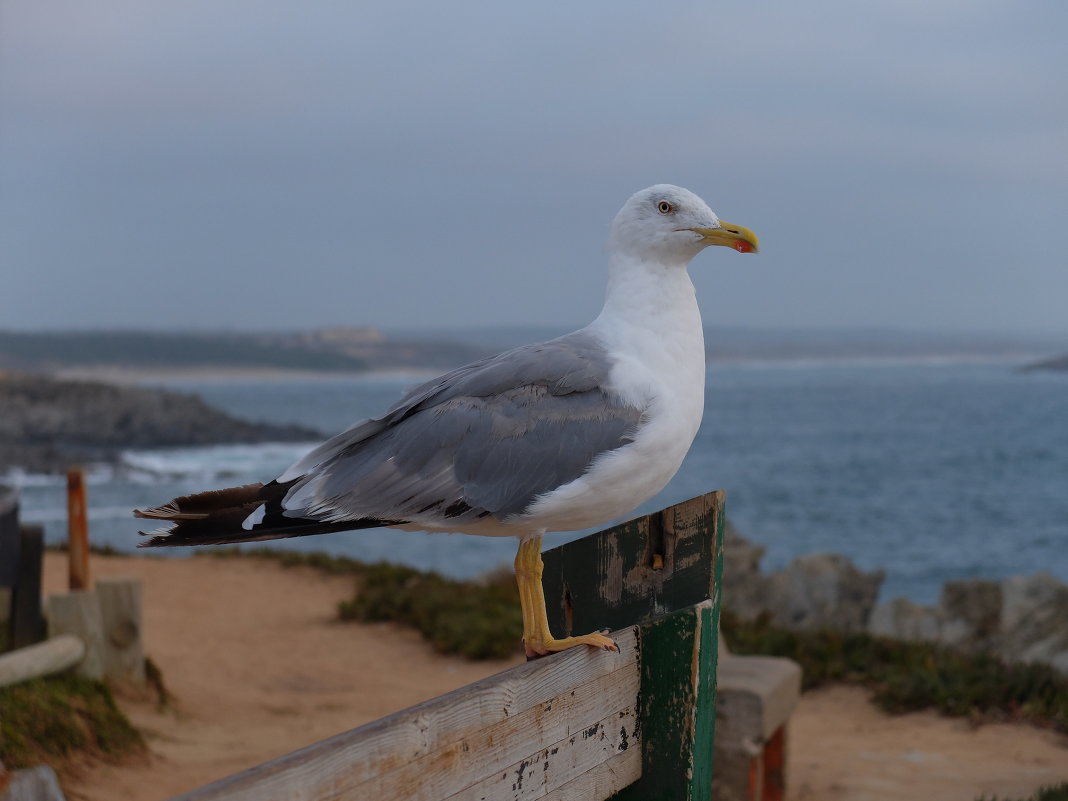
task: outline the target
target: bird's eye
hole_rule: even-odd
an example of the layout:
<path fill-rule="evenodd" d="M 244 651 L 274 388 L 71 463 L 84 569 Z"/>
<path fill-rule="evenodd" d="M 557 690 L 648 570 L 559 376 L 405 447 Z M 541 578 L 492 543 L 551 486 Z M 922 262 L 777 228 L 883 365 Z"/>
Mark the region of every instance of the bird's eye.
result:
<path fill-rule="evenodd" d="M 661 214 L 668 214 L 674 211 L 674 206 L 666 201 L 660 201 L 657 206 L 658 210 Z"/>

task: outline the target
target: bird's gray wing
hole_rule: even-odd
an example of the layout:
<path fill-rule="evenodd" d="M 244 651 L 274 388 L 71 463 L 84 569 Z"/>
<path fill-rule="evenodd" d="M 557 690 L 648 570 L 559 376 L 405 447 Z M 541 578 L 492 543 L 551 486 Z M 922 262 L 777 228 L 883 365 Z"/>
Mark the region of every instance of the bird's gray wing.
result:
<path fill-rule="evenodd" d="M 286 472 L 278 481 L 295 481 L 284 500 L 285 514 L 334 522 L 369 517 L 431 525 L 457 525 L 491 516 L 500 520 L 522 512 L 539 496 L 580 477 L 598 456 L 632 441 L 644 410 L 626 403 L 605 388 L 612 362 L 603 346 L 591 333 L 579 332 L 546 343 L 526 346 L 462 367 L 411 390 L 381 418 L 361 422 L 320 446 Z"/>

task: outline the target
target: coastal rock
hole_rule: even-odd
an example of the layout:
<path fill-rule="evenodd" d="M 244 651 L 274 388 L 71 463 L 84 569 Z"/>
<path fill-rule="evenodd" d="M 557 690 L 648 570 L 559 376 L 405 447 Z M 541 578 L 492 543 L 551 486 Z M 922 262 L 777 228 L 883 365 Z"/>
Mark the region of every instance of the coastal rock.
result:
<path fill-rule="evenodd" d="M 870 634 L 905 640 L 924 640 L 970 651 L 990 651 L 1011 662 L 1039 662 L 1047 664 L 1068 675 L 1068 586 L 1049 573 L 1042 572 L 1027 576 L 1012 576 L 1000 582 L 984 580 L 947 581 L 937 606 L 921 606 L 899 597 L 874 609 L 868 625 Z"/>
<path fill-rule="evenodd" d="M 766 549 L 749 541 L 742 537 L 728 519 L 725 526 L 723 552 L 723 585 L 724 605 L 736 614 L 747 620 L 755 619 L 765 610 L 768 596 L 767 591 L 767 579 L 761 574 L 760 563 Z"/>
<path fill-rule="evenodd" d="M 760 565 L 765 549 L 746 540 L 728 524 L 724 539 L 724 606 L 745 621 L 767 616 L 776 625 L 793 628 L 831 628 L 849 631 L 864 630 L 884 576 L 883 571 L 865 572 L 860 570 L 846 557 L 834 554 L 819 554 L 796 557 L 785 569 L 765 575 L 760 572 Z"/>
<path fill-rule="evenodd" d="M 864 629 L 885 575 L 883 571 L 864 572 L 860 570 L 847 558 L 838 554 L 813 554 L 795 558 L 783 569 L 768 576 L 768 609 L 774 622 L 780 625 L 802 629 L 830 628 L 845 631 L 859 631 Z"/>
<path fill-rule="evenodd" d="M 874 609 L 868 622 L 868 631 L 873 635 L 896 639 L 934 642 L 939 640 L 941 634 L 942 622 L 941 616 L 935 608 L 916 604 L 904 598 L 897 598 L 882 604 Z"/>
<path fill-rule="evenodd" d="M 832 629 L 858 632 L 907 641 L 925 641 L 970 651 L 990 651 L 1011 662 L 1038 662 L 1048 664 L 1068 676 L 1068 585 L 1047 572 L 1001 580 L 960 580 L 945 582 L 938 604 L 927 607 L 900 597 L 874 606 L 885 573 L 860 571 L 847 557 L 834 554 L 819 554 L 797 557 L 785 569 L 765 575 L 759 571 L 764 548 L 743 538 L 728 524 L 724 539 L 723 606 L 744 621 L 765 617 L 776 626 L 794 629 Z"/>
<path fill-rule="evenodd" d="M 1029 576 L 1012 576 L 1001 583 L 1003 598 L 1000 620 L 1000 635 L 996 649 L 1004 658 L 1015 661 L 1035 661 L 1049 664 L 1068 675 L 1068 587 L 1048 572 L 1040 572 Z"/>
<path fill-rule="evenodd" d="M 986 580 L 955 580 L 944 583 L 939 605 L 940 617 L 942 621 L 939 641 L 947 645 L 973 649 L 985 649 L 993 647 L 998 638 L 1002 609 L 1002 588 L 998 582 Z"/>
<path fill-rule="evenodd" d="M 21 373 L 0 373 L 0 473 L 16 466 L 32 472 L 61 472 L 75 464 L 115 460 L 123 450 L 137 448 L 279 441 L 310 441 L 322 438 L 322 433 L 297 426 L 283 426 L 240 420 L 208 405 L 198 396 L 156 389 L 112 385 L 98 382 L 61 380 L 42 375 Z"/>

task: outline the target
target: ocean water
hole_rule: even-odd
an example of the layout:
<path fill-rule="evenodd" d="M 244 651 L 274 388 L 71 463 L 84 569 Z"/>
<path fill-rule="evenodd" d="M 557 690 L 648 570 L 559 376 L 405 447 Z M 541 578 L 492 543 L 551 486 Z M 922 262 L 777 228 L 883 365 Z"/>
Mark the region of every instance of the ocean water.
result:
<path fill-rule="evenodd" d="M 713 489 L 727 489 L 727 513 L 743 535 L 767 547 L 764 570 L 778 569 L 796 555 L 818 552 L 843 553 L 864 569 L 885 569 L 882 598 L 901 596 L 926 604 L 936 599 L 944 580 L 958 578 L 994 578 L 1046 570 L 1068 581 L 1068 373 L 1018 373 L 1010 363 L 795 363 L 709 366 L 705 421 L 681 470 L 664 491 L 637 511 L 647 512 Z M 127 452 L 119 469 L 99 467 L 89 470 L 90 531 L 93 542 L 133 550 L 139 538 L 130 510 L 200 490 L 272 478 L 311 447 L 312 443 L 167 449 Z M 308 425 L 331 433 L 382 410 L 422 376 L 406 375 L 272 380 L 172 380 L 155 384 L 198 394 L 219 407 L 251 419 Z M 512 562 L 513 540 L 377 530 L 281 541 L 276 547 L 332 552 L 369 560 L 388 559 L 465 578 Z M 22 486 L 22 519 L 45 524 L 48 541 L 65 539 L 65 496 L 63 478 L 16 474 L 6 477 Z M 548 535 L 549 547 L 576 535 Z"/>

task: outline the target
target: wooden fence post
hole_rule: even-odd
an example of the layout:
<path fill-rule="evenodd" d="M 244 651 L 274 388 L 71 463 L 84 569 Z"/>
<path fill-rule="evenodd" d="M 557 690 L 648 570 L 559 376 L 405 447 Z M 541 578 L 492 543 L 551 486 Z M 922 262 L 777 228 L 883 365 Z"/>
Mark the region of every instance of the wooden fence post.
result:
<path fill-rule="evenodd" d="M 133 682 L 143 685 L 145 678 L 145 661 L 142 640 L 142 585 L 140 579 L 128 578 L 97 579 L 96 592 L 99 601 L 104 641 L 104 673 L 108 679 Z"/>
<path fill-rule="evenodd" d="M 718 491 L 588 536 L 546 552 L 543 582 L 551 630 L 568 633 L 618 627 L 625 621 L 637 623 L 642 652 L 640 718 L 642 726 L 643 770 L 641 779 L 618 794 L 617 801 L 702 801 L 711 798 L 716 705 L 715 682 L 717 663 L 725 492 Z M 676 609 L 687 611 L 665 617 Z"/>
<path fill-rule="evenodd" d="M 42 613 L 42 568 L 44 541 L 43 527 L 39 525 L 22 525 L 19 530 L 19 553 L 18 576 L 11 603 L 11 647 L 16 649 L 39 643 L 46 635 L 46 625 Z"/>
<path fill-rule="evenodd" d="M 64 634 L 77 636 L 85 645 L 85 655 L 77 668 L 78 674 L 88 678 L 100 680 L 104 677 L 104 657 L 105 649 L 103 627 L 98 599 L 96 593 L 82 590 L 50 595 L 48 602 L 49 634 L 53 637 Z"/>
<path fill-rule="evenodd" d="M 90 585 L 89 562 L 88 525 L 86 507 L 86 496 L 84 472 L 81 468 L 72 468 L 67 472 L 69 586 L 69 590 L 88 590 Z"/>

